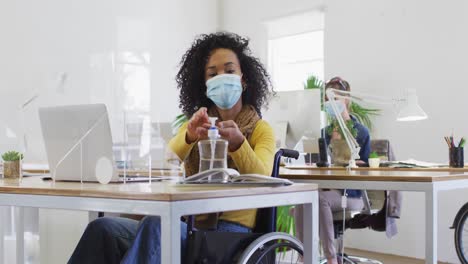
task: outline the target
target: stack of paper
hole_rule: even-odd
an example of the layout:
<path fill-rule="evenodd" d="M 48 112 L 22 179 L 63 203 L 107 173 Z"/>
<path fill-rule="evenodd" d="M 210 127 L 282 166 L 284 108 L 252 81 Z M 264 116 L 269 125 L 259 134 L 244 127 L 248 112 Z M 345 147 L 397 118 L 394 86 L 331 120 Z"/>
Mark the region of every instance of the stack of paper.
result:
<path fill-rule="evenodd" d="M 430 162 L 420 161 L 413 159 L 407 159 L 409 160 L 399 161 L 394 161 L 384 162 L 383 165 L 386 166 L 395 168 L 402 167 L 409 167 L 409 168 L 413 167 L 428 168 L 447 167 L 449 165 L 445 164 L 435 163 Z"/>

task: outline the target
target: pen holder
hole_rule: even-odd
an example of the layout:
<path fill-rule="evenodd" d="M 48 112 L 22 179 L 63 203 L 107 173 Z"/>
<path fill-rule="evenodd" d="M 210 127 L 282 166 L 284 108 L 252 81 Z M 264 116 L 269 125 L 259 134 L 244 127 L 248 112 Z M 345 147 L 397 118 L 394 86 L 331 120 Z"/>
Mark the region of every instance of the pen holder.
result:
<path fill-rule="evenodd" d="M 459 168 L 463 168 L 464 166 L 464 148 L 462 147 L 453 147 L 449 149 L 449 165 L 450 167 Z"/>

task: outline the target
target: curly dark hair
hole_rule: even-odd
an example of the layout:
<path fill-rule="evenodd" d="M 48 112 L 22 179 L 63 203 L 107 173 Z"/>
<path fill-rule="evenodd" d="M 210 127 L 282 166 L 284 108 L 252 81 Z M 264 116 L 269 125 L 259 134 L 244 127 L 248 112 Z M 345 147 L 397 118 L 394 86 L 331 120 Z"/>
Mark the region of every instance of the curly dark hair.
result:
<path fill-rule="evenodd" d="M 200 107 L 210 107 L 214 104 L 206 95 L 205 72 L 205 67 L 211 54 L 214 50 L 222 48 L 232 50 L 237 56 L 239 60 L 242 73 L 242 77 L 246 88 L 242 95 L 243 104 L 251 104 L 261 116 L 261 106 L 267 105 L 269 96 L 274 93 L 271 82 L 270 77 L 265 68 L 259 60 L 251 55 L 251 51 L 248 46 L 249 40 L 233 33 L 225 32 L 218 32 L 210 34 L 204 34 L 197 37 L 188 51 L 184 54 L 180 63 L 180 69 L 176 76 L 177 85 L 180 90 L 180 102 L 179 106 L 183 112 L 187 117 L 191 117 Z"/>

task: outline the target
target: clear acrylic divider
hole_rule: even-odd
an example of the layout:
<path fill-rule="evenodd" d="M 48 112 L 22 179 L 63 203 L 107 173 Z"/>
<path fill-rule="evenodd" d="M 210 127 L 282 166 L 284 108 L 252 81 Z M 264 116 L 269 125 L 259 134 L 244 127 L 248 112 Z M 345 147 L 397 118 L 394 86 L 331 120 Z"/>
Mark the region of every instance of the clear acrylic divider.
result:
<path fill-rule="evenodd" d="M 152 141 L 151 156 L 152 161 L 153 169 L 154 170 L 158 171 L 158 175 L 162 177 L 168 176 L 172 176 L 171 174 L 172 170 L 168 162 L 167 155 L 167 143 L 164 139 L 162 135 L 161 122 L 153 122 L 152 125 L 152 133 L 151 137 Z M 168 171 L 168 173 L 165 172 Z"/>
<path fill-rule="evenodd" d="M 181 160 L 179 158 L 167 145 L 167 143 L 165 143 L 166 148 L 164 156 L 164 161 L 168 169 L 168 175 L 172 177 L 177 176 L 177 180 L 181 182 L 185 180 L 185 169 L 183 165 Z"/>
<path fill-rule="evenodd" d="M 123 154 L 121 156 L 124 160 L 118 163 L 122 164 L 124 183 L 128 183 L 129 177 L 142 176 L 148 176 L 148 182 L 152 182 L 153 173 L 152 168 L 152 157 L 151 153 L 152 145 L 152 141 L 151 116 L 149 112 L 139 111 L 123 111 L 123 142 L 121 142 Z"/>

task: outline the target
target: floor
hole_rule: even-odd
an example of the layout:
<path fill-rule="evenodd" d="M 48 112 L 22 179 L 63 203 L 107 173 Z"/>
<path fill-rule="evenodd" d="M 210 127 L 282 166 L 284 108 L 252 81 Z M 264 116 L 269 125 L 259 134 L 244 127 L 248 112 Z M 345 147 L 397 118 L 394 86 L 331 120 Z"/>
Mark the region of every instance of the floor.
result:
<path fill-rule="evenodd" d="M 379 253 L 361 250 L 349 248 L 346 248 L 345 251 L 348 255 L 353 255 L 361 257 L 365 257 L 371 259 L 377 260 L 385 264 L 424 264 L 425 260 L 388 254 Z M 297 263 L 302 264 L 302 260 L 298 260 L 298 256 L 295 252 L 288 251 L 288 252 L 279 254 L 279 264 L 293 263 Z M 438 264 L 448 264 L 450 263 L 444 262 L 438 262 Z M 370 263 L 368 262 L 362 262 L 365 263 Z"/>
<path fill-rule="evenodd" d="M 379 260 L 383 263 L 388 264 L 421 264 L 425 263 L 424 260 L 406 257 L 403 257 L 394 255 L 378 253 L 348 248 L 345 251 L 347 254 L 352 255 L 362 256 Z M 444 264 L 447 262 L 437 262 L 440 264 Z"/>
<path fill-rule="evenodd" d="M 424 264 L 425 262 L 424 260 L 388 254 L 385 254 L 367 251 L 355 249 L 348 248 L 344 251 L 349 255 L 355 255 L 361 257 L 365 257 L 377 260 L 385 264 Z M 300 261 L 291 261 L 292 259 L 297 260 L 295 256 L 291 258 L 290 254 L 286 253 L 288 254 L 282 256 L 280 263 L 303 263 Z M 437 262 L 440 264 L 450 264 L 445 262 Z"/>

